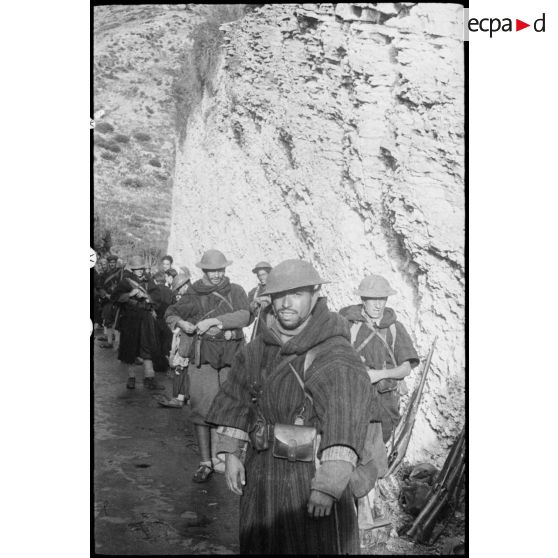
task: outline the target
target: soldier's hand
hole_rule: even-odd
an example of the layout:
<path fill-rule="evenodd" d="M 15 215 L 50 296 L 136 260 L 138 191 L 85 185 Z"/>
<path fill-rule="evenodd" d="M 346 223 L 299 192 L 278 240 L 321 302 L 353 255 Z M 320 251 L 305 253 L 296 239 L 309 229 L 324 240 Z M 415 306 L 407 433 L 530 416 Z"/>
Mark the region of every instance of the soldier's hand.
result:
<path fill-rule="evenodd" d="M 134 297 L 138 295 L 139 291 L 139 289 L 135 288 L 128 293 L 130 297 Z"/>
<path fill-rule="evenodd" d="M 257 297 L 255 300 L 258 305 L 263 309 L 267 307 L 270 303 L 270 301 L 269 297 L 264 296 L 262 297 Z"/>
<path fill-rule="evenodd" d="M 180 320 L 176 325 L 183 331 L 188 334 L 192 334 L 196 331 L 196 326 L 189 322 L 184 320 Z"/>
<path fill-rule="evenodd" d="M 315 490 L 311 490 L 307 508 L 309 516 L 315 518 L 325 517 L 330 515 L 332 507 L 335 501 L 334 498 L 326 494 Z"/>
<path fill-rule="evenodd" d="M 197 323 L 197 329 L 200 334 L 204 334 L 205 333 L 212 327 L 221 325 L 221 323 L 218 319 L 214 318 L 209 318 L 201 321 Z"/>
<path fill-rule="evenodd" d="M 370 380 L 372 384 L 376 383 L 381 380 L 385 378 L 383 370 L 377 370 L 370 368 L 369 367 L 368 372 L 368 373 Z"/>
<path fill-rule="evenodd" d="M 244 492 L 242 487 L 246 484 L 245 479 L 245 469 L 243 464 L 239 458 L 235 455 L 227 452 L 225 460 L 225 476 L 228 488 L 234 493 L 241 496 Z"/>

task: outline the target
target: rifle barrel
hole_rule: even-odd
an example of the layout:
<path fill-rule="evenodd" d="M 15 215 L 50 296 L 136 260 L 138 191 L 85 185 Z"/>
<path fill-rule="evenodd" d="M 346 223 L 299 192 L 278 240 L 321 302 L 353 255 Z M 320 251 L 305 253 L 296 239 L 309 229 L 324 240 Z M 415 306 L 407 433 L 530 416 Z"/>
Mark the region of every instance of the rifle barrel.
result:
<path fill-rule="evenodd" d="M 257 330 L 259 323 L 261 312 L 261 305 L 260 305 L 257 312 L 256 317 L 254 321 L 254 326 L 252 331 L 251 334 L 250 343 L 255 338 Z"/>
<path fill-rule="evenodd" d="M 404 419 L 404 423 L 400 431 L 394 446 L 395 449 L 391 452 L 388 461 L 390 464 L 386 476 L 392 474 L 398 467 L 402 461 L 406 453 L 411 436 L 416 416 L 420 405 L 420 401 L 428 372 L 430 367 L 437 339 L 437 335 L 433 342 L 427 358 L 419 384 L 415 391 L 407 408 L 406 415 Z"/>

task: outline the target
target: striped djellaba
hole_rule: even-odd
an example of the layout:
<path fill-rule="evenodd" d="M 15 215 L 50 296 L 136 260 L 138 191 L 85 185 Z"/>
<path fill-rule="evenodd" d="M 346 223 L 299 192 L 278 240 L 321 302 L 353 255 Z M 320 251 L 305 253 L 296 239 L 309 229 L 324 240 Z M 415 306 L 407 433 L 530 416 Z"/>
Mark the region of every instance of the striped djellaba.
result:
<path fill-rule="evenodd" d="M 306 327 L 297 335 L 282 346 L 275 335 L 263 324 L 260 335 L 237 354 L 228 379 L 216 397 L 207 418 L 208 422 L 248 432 L 255 415 L 251 397 L 255 383 L 261 390 L 259 405 L 268 422 L 293 424 L 304 398 L 302 389 L 289 366 L 277 367 L 287 355 L 298 355 L 292 362 L 298 373 L 303 373 L 305 355 L 308 350 L 319 345 L 315 359 L 305 373 L 306 387 L 315 402 L 307 423 L 315 425 L 321 436 L 318 459 L 326 448 L 345 445 L 361 456 L 372 403 L 372 391 L 364 366 L 350 345 L 348 324 L 339 315 L 328 310 L 325 298 L 320 298 Z M 356 510 L 353 497 L 348 486 L 335 505 L 336 513 L 315 520 L 306 514 L 311 484 L 316 471 L 315 463 L 291 462 L 273 457 L 271 449 L 259 453 L 249 447 L 245 462 L 246 482 L 240 502 L 240 554 L 358 554 L 360 550 Z"/>

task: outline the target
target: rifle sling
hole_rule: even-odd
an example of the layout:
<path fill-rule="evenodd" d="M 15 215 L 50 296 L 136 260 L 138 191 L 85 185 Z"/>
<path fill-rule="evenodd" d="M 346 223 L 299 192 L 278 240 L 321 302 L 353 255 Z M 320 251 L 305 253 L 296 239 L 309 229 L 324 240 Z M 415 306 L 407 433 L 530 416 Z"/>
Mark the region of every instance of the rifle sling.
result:
<path fill-rule="evenodd" d="M 229 300 L 219 293 L 217 292 L 213 292 L 209 294 L 211 294 L 215 295 L 228 305 L 232 313 L 233 311 L 234 313 L 234 308 L 232 304 Z"/>

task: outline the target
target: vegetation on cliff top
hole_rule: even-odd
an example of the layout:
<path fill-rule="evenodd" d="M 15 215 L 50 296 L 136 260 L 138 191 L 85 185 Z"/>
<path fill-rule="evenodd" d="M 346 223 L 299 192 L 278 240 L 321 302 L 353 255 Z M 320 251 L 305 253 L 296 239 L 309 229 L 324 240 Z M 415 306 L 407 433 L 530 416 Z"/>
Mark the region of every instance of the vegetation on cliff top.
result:
<path fill-rule="evenodd" d="M 211 95 L 214 93 L 214 77 L 219 63 L 224 34 L 219 28 L 222 24 L 240 19 L 250 9 L 254 9 L 255 5 L 239 4 L 201 5 L 199 14 L 202 19 L 192 29 L 190 46 L 185 49 L 180 58 L 180 68 L 175 77 L 172 87 L 172 92 L 176 105 L 176 126 L 180 141 L 184 141 L 188 119 L 194 107 L 198 105 L 204 93 Z"/>

